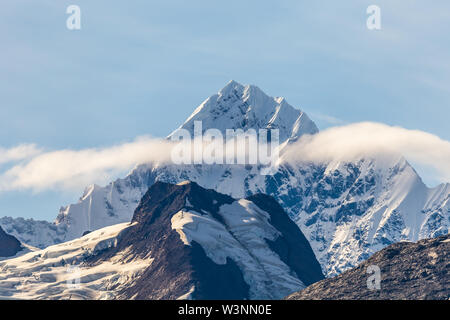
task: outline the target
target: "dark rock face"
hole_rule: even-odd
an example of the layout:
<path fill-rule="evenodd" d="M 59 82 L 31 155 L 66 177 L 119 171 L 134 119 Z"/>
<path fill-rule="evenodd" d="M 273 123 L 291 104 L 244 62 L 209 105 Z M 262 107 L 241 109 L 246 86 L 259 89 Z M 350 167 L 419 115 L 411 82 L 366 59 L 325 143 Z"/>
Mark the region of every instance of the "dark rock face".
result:
<path fill-rule="evenodd" d="M 280 256 L 281 260 L 289 266 L 296 273 L 298 278 L 307 286 L 323 279 L 324 277 L 322 273 L 320 265 L 312 252 L 312 248 L 306 238 L 295 223 L 289 218 L 281 206 L 270 196 L 262 194 L 258 194 L 247 198 L 263 210 L 271 214 L 270 223 L 284 235 L 274 241 L 266 240 L 274 251 Z"/>
<path fill-rule="evenodd" d="M 436 238 L 423 240 L 416 243 L 404 242 L 393 244 L 378 252 L 357 267 L 350 270 L 336 277 L 318 282 L 299 292 L 290 295 L 285 299 L 292 300 L 323 300 L 327 299 L 336 300 L 425 300 L 431 299 L 436 300 L 450 300 L 450 234 Z M 372 280 L 375 274 L 369 266 L 378 266 L 380 270 L 380 289 L 374 288 Z M 368 280 L 373 289 L 369 289 Z"/>
<path fill-rule="evenodd" d="M 92 232 L 93 231 L 88 231 L 90 230 L 83 232 L 82 237 Z"/>
<path fill-rule="evenodd" d="M 209 258 L 201 245 L 194 241 L 189 245 L 184 244 L 176 230 L 172 229 L 171 218 L 187 205 L 197 212 L 206 212 L 220 222 L 224 219 L 219 213 L 220 207 L 237 201 L 228 196 L 203 188 L 192 182 L 176 185 L 157 181 L 143 197 L 133 216 L 132 223 L 137 223 L 128 229 L 119 240 L 117 246 L 88 262 L 94 265 L 100 260 L 109 260 L 114 256 L 126 251 L 129 257 L 145 259 L 152 258 L 152 264 L 140 275 L 129 284 L 120 294 L 125 299 L 175 299 L 192 292 L 190 299 L 213 299 L 236 300 L 249 299 L 249 285 L 244 279 L 243 273 L 234 260 L 228 257 L 225 264 L 219 265 Z M 269 196 L 258 195 L 248 198 L 263 210 L 270 213 L 272 225 L 279 230 L 282 235 L 270 247 L 298 276 L 303 283 L 309 284 L 323 279 L 319 264 L 303 234 L 276 202 Z"/>
<path fill-rule="evenodd" d="M 6 234 L 2 228 L 0 226 L 0 257 L 11 257 L 17 254 L 22 248 L 20 242 L 13 236 Z"/>

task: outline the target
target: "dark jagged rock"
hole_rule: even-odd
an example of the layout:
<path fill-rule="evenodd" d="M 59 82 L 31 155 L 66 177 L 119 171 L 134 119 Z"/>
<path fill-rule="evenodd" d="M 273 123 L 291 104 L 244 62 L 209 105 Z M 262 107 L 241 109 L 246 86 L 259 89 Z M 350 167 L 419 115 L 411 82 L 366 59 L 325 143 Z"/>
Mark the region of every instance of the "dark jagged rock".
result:
<path fill-rule="evenodd" d="M 307 286 L 323 279 L 323 276 L 320 265 L 312 253 L 312 249 L 306 238 L 295 223 L 292 222 L 278 202 L 273 197 L 263 194 L 259 194 L 246 198 L 251 201 L 266 212 L 270 212 L 271 216 L 270 223 L 284 234 L 275 241 L 266 240 L 274 251 L 278 253 L 282 260 L 294 270 L 300 280 Z"/>
<path fill-rule="evenodd" d="M 0 226 L 0 257 L 11 257 L 17 254 L 22 248 L 21 243 L 13 236 L 6 234 L 2 228 Z"/>
<path fill-rule="evenodd" d="M 450 299 L 450 234 L 436 238 L 423 240 L 416 243 L 404 242 L 393 244 L 378 252 L 357 267 L 345 272 L 337 277 L 323 280 L 287 297 L 288 300 L 323 300 L 327 299 L 338 300 L 354 300 L 358 299 L 367 300 L 420 300 L 427 299 L 446 300 Z M 377 265 L 380 269 L 381 280 L 379 289 L 373 286 L 373 279 L 374 273 L 368 267 Z M 368 280 L 371 285 L 367 284 Z"/>
<path fill-rule="evenodd" d="M 88 231 L 84 231 L 82 235 L 82 237 L 92 232 L 93 231 L 86 230 Z"/>

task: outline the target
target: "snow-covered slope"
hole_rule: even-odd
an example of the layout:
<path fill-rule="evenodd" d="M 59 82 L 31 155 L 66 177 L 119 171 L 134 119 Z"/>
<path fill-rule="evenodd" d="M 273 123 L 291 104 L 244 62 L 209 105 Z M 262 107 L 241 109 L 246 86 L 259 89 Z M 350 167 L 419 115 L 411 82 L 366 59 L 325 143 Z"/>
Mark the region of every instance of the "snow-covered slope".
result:
<path fill-rule="evenodd" d="M 77 239 L 16 258 L 0 262 L 0 298 L 23 299 L 172 299 L 180 298 L 225 299 L 274 299 L 283 297 L 323 278 L 320 266 L 308 242 L 299 229 L 278 204 L 270 197 L 261 195 L 239 200 L 199 187 L 196 183 L 187 182 L 176 185 L 157 182 L 145 194 L 131 222 L 103 228 Z"/>
<path fill-rule="evenodd" d="M 42 221 L 31 219 L 4 217 L 0 219 L 0 225 L 5 231 L 7 233 L 17 238 L 24 244 L 30 245 L 38 248 L 42 248 L 65 241 L 67 237 L 67 226 L 63 224 L 58 225 L 47 221 Z"/>
<path fill-rule="evenodd" d="M 87 231 L 130 220 L 139 200 L 155 181 L 164 181 L 174 183 L 186 180 L 195 181 L 200 185 L 237 198 L 242 198 L 258 192 L 266 193 L 275 197 L 307 236 L 325 273 L 331 276 L 355 265 L 389 244 L 403 240 L 415 241 L 448 233 L 450 216 L 450 184 L 444 184 L 432 189 L 428 188 L 405 159 L 397 155 L 382 155 L 375 157 L 349 162 L 335 162 L 322 165 L 307 163 L 281 166 L 278 173 L 273 176 L 262 176 L 257 166 L 221 165 L 185 165 L 181 166 L 145 164 L 139 165 L 126 177 L 103 187 L 89 187 L 79 203 L 62 209 L 56 221 L 57 227 L 52 232 L 48 226 L 45 233 L 49 243 L 73 239 Z M 315 134 L 318 130 L 306 114 L 290 106 L 285 99 L 268 97 L 258 87 L 244 86 L 232 81 L 217 94 L 210 97 L 201 104 L 181 127 L 191 131 L 194 120 L 203 120 L 203 131 L 209 128 L 228 129 L 262 129 L 280 128 L 280 143 L 293 141 L 305 134 Z M 35 243 L 33 237 L 38 238 L 37 228 L 28 227 L 29 233 L 22 235 L 11 227 L 16 222 L 6 223 L 0 220 L 5 229 L 24 243 L 44 247 L 42 241 Z M 65 230 L 62 237 L 59 230 Z"/>
<path fill-rule="evenodd" d="M 78 203 L 62 207 L 54 223 L 29 219 L 5 217 L 0 218 L 0 224 L 8 234 L 15 236 L 23 243 L 42 249 L 52 245 L 75 239 L 81 236 L 86 232 L 96 230 L 108 226 L 130 221 L 133 213 L 144 193 L 147 191 L 150 184 L 148 180 L 145 180 L 145 173 L 141 172 L 137 173 L 128 176 L 124 179 L 119 179 L 111 183 L 105 187 L 101 187 L 94 185 L 87 187 L 83 195 L 80 199 Z"/>
<path fill-rule="evenodd" d="M 431 189 L 427 187 L 406 160 L 401 157 L 392 155 L 385 155 L 376 159 L 362 159 L 353 163 L 333 163 L 322 166 L 302 166 L 281 168 L 280 172 L 268 181 L 266 192 L 270 194 L 276 194 L 276 198 L 287 210 L 308 238 L 325 273 L 330 276 L 338 274 L 349 268 L 353 267 L 374 253 L 390 244 L 405 240 L 411 241 L 438 236 L 449 233 L 450 203 L 450 184 Z"/>
<path fill-rule="evenodd" d="M 236 262 L 241 269 L 246 283 L 253 284 L 250 288 L 250 297 L 273 298 L 269 293 L 277 293 L 287 291 L 294 291 L 296 287 L 304 287 L 303 283 L 293 274 L 289 268 L 267 244 L 266 240 L 275 241 L 282 234 L 269 224 L 270 215 L 260 209 L 250 201 L 243 199 L 230 204 L 226 204 L 222 206 L 219 212 L 222 222 L 212 216 L 197 212 L 192 209 L 187 211 L 181 210 L 171 218 L 172 228 L 178 232 L 183 243 L 190 246 L 193 240 L 201 245 L 210 259 L 217 264 L 222 265 L 226 264 L 228 257 Z M 267 279 L 277 279 L 272 281 Z"/>
<path fill-rule="evenodd" d="M 104 251 L 115 246 L 123 231 L 133 225 L 129 223 L 123 223 L 98 230 L 75 240 L 23 255 L 18 258 L 0 261 L 0 299 L 111 299 L 117 297 L 116 293 L 122 288 L 127 286 L 130 280 L 151 264 L 152 260 L 129 257 L 125 251 L 113 258 L 93 266 L 88 265 L 86 261 L 94 258 Z"/>

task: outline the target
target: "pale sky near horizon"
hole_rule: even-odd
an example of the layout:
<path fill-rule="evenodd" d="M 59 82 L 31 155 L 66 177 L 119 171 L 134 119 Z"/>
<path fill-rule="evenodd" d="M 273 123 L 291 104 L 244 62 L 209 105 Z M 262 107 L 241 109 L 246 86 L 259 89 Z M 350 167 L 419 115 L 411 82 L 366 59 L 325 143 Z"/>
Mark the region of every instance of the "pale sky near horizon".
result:
<path fill-rule="evenodd" d="M 0 148 L 10 148 L 25 143 L 34 143 L 45 150 L 76 149 L 110 146 L 144 135 L 164 137 L 181 124 L 204 99 L 215 93 L 232 79 L 244 84 L 255 84 L 271 96 L 283 96 L 292 105 L 307 112 L 322 130 L 336 125 L 370 121 L 428 132 L 450 141 L 449 119 L 450 115 L 450 2 L 442 0 L 432 1 L 417 0 L 279 1 L 143 1 L 122 2 L 77 0 L 5 0 L 0 7 Z M 0 216 L 10 216 L 54 220 L 60 206 L 75 202 L 82 192 L 50 191 L 36 193 L 26 190 L 0 193 Z M 69 32 L 66 27 L 66 8 L 73 4 L 80 5 L 82 30 Z M 381 8 L 381 31 L 369 31 L 366 26 L 366 8 L 373 3 Z M 426 168 L 417 167 L 420 173 L 429 184 L 437 183 Z"/>

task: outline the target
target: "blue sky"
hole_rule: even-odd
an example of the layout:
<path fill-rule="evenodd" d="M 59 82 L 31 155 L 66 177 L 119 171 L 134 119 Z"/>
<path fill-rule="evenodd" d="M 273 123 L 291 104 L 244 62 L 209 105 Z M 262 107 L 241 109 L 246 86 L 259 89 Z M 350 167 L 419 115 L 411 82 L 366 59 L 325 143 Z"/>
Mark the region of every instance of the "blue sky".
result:
<path fill-rule="evenodd" d="M 321 129 L 339 124 L 366 121 L 373 121 L 429 132 L 450 141 L 449 119 L 450 111 L 450 3 L 446 1 L 364 1 L 358 0 L 336 1 L 175 1 L 101 1 L 8 0 L 1 3 L 0 16 L 0 147 L 10 148 L 22 143 L 35 143 L 45 150 L 107 146 L 131 140 L 140 135 L 165 136 L 182 123 L 198 104 L 221 88 L 231 79 L 258 86 L 270 95 L 286 97 L 289 103 L 307 112 Z M 0 194 L 0 214 L 53 220 L 60 206 L 76 201 L 82 191 L 72 192 L 47 191 L 36 194 L 29 191 L 13 191 Z M 80 5 L 82 15 L 82 30 L 70 32 L 66 27 L 66 8 L 72 4 Z M 371 31 L 366 28 L 366 8 L 373 3 L 381 7 L 382 31 Z"/>

